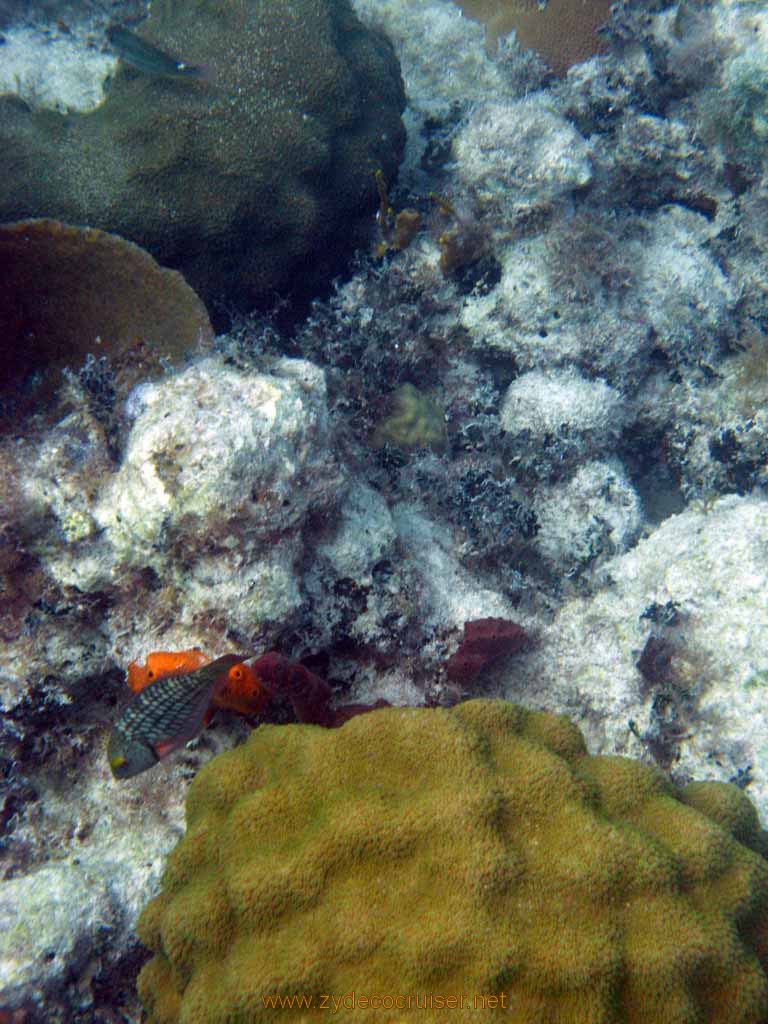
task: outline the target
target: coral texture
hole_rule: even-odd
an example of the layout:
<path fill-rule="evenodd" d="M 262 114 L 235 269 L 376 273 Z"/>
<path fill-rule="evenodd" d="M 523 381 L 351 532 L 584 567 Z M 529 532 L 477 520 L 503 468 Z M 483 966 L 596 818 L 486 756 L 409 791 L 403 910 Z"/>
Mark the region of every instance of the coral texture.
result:
<path fill-rule="evenodd" d="M 571 370 L 550 372 L 532 371 L 521 375 L 508 388 L 499 412 L 501 428 L 515 436 L 516 453 L 532 462 L 534 457 L 543 460 L 543 453 L 550 453 L 560 467 L 564 461 L 578 458 L 581 463 L 594 452 L 614 450 L 626 417 L 621 394 L 601 380 L 589 380 Z"/>
<path fill-rule="evenodd" d="M 638 535 L 642 521 L 642 512 L 638 496 L 619 463 L 615 462 L 585 462 L 570 480 L 555 485 L 537 501 L 534 507 L 539 528 L 536 539 L 539 552 L 544 560 L 556 567 L 565 567 L 569 573 L 576 573 L 630 547 Z"/>
<path fill-rule="evenodd" d="M 749 782 L 749 795 L 764 816 L 768 808 L 768 722 L 764 713 L 768 680 L 768 627 L 765 598 L 768 581 L 765 552 L 768 541 L 768 504 L 758 493 L 745 498 L 731 496 L 717 500 L 708 511 L 691 509 L 671 517 L 632 549 L 603 563 L 610 585 L 588 598 L 576 597 L 564 603 L 552 623 L 541 623 L 536 646 L 513 662 L 502 695 L 531 707 L 566 709 L 584 731 L 591 751 L 636 753 L 651 751 L 663 763 L 671 763 L 677 776 Z M 672 680 L 648 686 L 636 664 L 651 634 L 673 641 L 679 655 Z M 668 626 L 654 624 L 657 608 L 675 610 L 674 622 Z M 575 523 L 578 506 L 565 518 Z M 632 722 L 642 742 L 627 729 Z"/>
<path fill-rule="evenodd" d="M 308 516 L 334 506 L 343 492 L 344 477 L 329 447 L 330 437 L 324 379 L 320 370 L 300 360 L 277 360 L 271 374 L 241 373 L 215 359 L 203 359 L 183 371 L 135 388 L 129 397 L 124 418 L 122 462 L 117 468 L 108 457 L 105 442 L 82 407 L 69 415 L 48 436 L 14 447 L 23 514 L 8 524 L 8 547 L 18 534 L 30 556 L 44 561 L 48 584 L 64 587 L 96 606 L 99 594 L 120 594 L 110 626 L 119 634 L 120 608 L 131 619 L 115 654 L 124 664 L 148 648 L 201 646 L 220 650 L 225 629 L 239 631 L 229 646 L 247 650 L 262 647 L 272 638 L 270 622 L 284 629 L 301 602 L 296 566 L 303 554 L 303 527 Z M 8 654 L 4 693 L 24 690 L 17 652 Z M 71 672 L 82 675 L 78 657 Z"/>
<path fill-rule="evenodd" d="M 493 52 L 500 37 L 514 30 L 521 47 L 534 49 L 557 73 L 563 73 L 569 67 L 598 53 L 604 46 L 597 30 L 608 20 L 612 0 L 550 0 L 544 8 L 534 0 L 455 0 L 465 13 L 486 25 L 488 49 Z"/>
<path fill-rule="evenodd" d="M 457 170 L 463 182 L 471 187 L 488 190 L 492 194 L 500 188 L 508 191 L 509 200 L 516 203 L 550 201 L 569 194 L 572 190 L 585 188 L 592 182 L 593 170 L 590 160 L 590 144 L 560 112 L 545 93 L 537 93 L 512 102 L 487 101 L 479 106 L 472 119 L 461 126 L 454 141 L 453 152 L 457 160 Z"/>
<path fill-rule="evenodd" d="M 444 413 L 439 404 L 411 384 L 406 382 L 393 395 L 393 410 L 376 428 L 371 441 L 373 447 L 378 448 L 390 443 L 407 451 L 427 447 L 437 450 L 445 449 L 447 442 Z"/>
<path fill-rule="evenodd" d="M 16 97 L 0 100 L 0 147 L 8 156 L 0 185 L 0 216 L 6 219 L 46 215 L 112 230 L 145 246 L 160 261 L 181 270 L 204 298 L 225 296 L 247 306 L 281 288 L 305 292 L 339 265 L 339 248 L 347 250 L 377 204 L 374 172 L 379 168 L 391 179 L 401 159 L 405 134 L 400 119 L 404 98 L 396 59 L 386 39 L 361 27 L 345 0 L 271 0 L 252 4 L 239 0 L 223 7 L 212 0 L 198 0 L 182 5 L 163 0 L 140 27 L 141 37 L 190 63 L 211 65 L 214 83 L 182 82 L 124 72 L 116 75 L 104 104 L 87 114 L 29 110 Z"/>
<path fill-rule="evenodd" d="M 168 861 L 162 893 L 147 906 L 139 922 L 140 939 L 156 954 L 140 975 L 139 990 L 152 1024 L 305 1020 L 305 1010 L 268 1009 L 264 999 L 301 994 L 319 1006 L 323 995 L 430 997 L 423 1020 L 441 1021 L 446 999 L 464 996 L 467 1018 L 488 1017 L 475 998 L 497 997 L 497 1015 L 514 1024 L 705 1024 L 760 1024 L 768 1013 L 768 865 L 755 810 L 739 789 L 710 783 L 677 790 L 657 770 L 626 759 L 589 757 L 579 731 L 563 717 L 529 712 L 500 701 L 473 701 L 452 709 L 388 709 L 358 718 L 333 733 L 307 726 L 260 728 L 244 746 L 218 757 L 196 777 L 187 799 L 187 833 Z M 354 1020 L 380 1020 L 381 1009 L 357 1004 Z"/>
<path fill-rule="evenodd" d="M 26 1024 L 138 1024 L 134 978 L 143 959 L 134 934 L 138 910 L 157 892 L 166 854 L 179 840 L 188 780 L 217 753 L 247 739 L 246 721 L 225 711 L 184 750 L 121 788 L 112 781 L 104 755 L 105 736 L 127 698 L 120 666 L 152 650 L 277 651 L 330 683 L 333 703 L 454 704 L 461 687 L 445 670 L 466 622 L 496 616 L 518 622 L 534 642 L 478 677 L 476 692 L 567 715 L 582 729 L 591 754 L 625 754 L 656 762 L 680 787 L 695 778 L 743 786 L 768 828 L 768 357 L 768 13 L 763 2 L 658 0 L 613 4 L 610 51 L 556 78 L 510 37 L 489 60 L 482 26 L 449 0 L 352 0 L 368 27 L 386 32 L 400 59 L 408 97 L 408 156 L 396 190 L 387 164 L 388 207 L 418 209 L 423 225 L 406 249 L 366 260 L 302 323 L 296 305 L 240 321 L 212 346 L 215 356 L 122 396 L 118 370 L 102 359 L 65 378 L 53 428 L 44 403 L 0 441 L 0 871 L 0 1008 L 26 1012 Z M 267 166 L 268 207 L 331 226 L 326 206 L 337 194 L 313 163 L 286 199 L 281 150 L 253 146 L 249 111 L 261 112 L 269 146 L 286 140 L 270 128 L 317 141 L 312 154 L 349 165 L 323 128 L 339 92 L 308 106 L 289 88 L 267 98 L 255 78 L 274 80 L 280 55 L 316 35 L 304 0 L 247 0 L 258 28 L 241 34 L 239 57 L 213 83 L 153 80 L 121 67 L 102 108 L 64 117 L 39 110 L 69 73 L 61 66 L 62 34 L 81 44 L 80 71 L 103 63 L 105 19 L 118 20 L 184 60 L 211 62 L 220 34 L 182 29 L 199 4 L 157 0 L 143 25 L 140 1 L 0 0 L 23 17 L 28 6 L 69 23 L 41 26 L 24 72 L 3 21 L 0 76 L 19 97 L 0 99 L 0 117 L 25 129 L 0 150 L 0 184 L 19 183 L 43 203 L 49 183 L 90 204 L 143 144 L 152 162 L 115 194 L 114 213 L 158 230 L 168 242 L 195 216 L 206 236 L 185 235 L 170 266 L 226 260 L 236 289 L 251 268 L 222 208 L 242 182 L 248 219 L 252 168 Z M 388 401 L 406 381 L 441 406 L 448 445 L 441 450 L 370 446 Z M 374 97 L 363 114 L 376 125 L 375 153 L 397 149 Z M 445 275 L 440 267 L 478 239 L 482 258 Z M 36 181 L 24 161 L 37 165 L 42 124 L 49 178 Z M 291 717 L 290 701 L 275 699 L 263 712 L 271 723 Z M 319 271 L 335 247 L 321 231 L 312 243 Z M 266 264 L 274 257 L 257 216 L 252 237 Z M 370 192 L 372 233 L 377 163 L 359 179 Z M 299 261 L 293 278 L 313 291 L 313 267 Z M 373 807 L 390 770 L 384 763 L 368 793 Z M 682 1015 L 665 994 L 653 1004 L 668 1018 Z M 454 782 L 471 802 L 477 771 Z M 341 911 L 316 946 L 348 927 Z M 86 119 L 94 145 L 84 156 L 77 144 Z M 235 142 L 243 142 L 246 167 L 231 161 Z M 570 845 L 549 860 L 570 867 Z M 305 66 L 281 66 L 297 85 Z M 240 0 L 227 0 L 220 15 L 244 10 Z M 681 969 L 695 962 L 683 946 L 676 953 Z M 459 762 L 451 749 L 443 761 L 448 775 Z M 73 28 L 71 10 L 94 12 Z M 243 73 L 244 92 L 226 90 Z M 632 1021 L 623 1005 L 614 1024 Z"/>
<path fill-rule="evenodd" d="M 161 268 L 147 252 L 123 238 L 96 229 L 77 227 L 47 219 L 0 225 L 0 337 L 0 388 L 4 402 L 12 392 L 14 413 L 40 398 L 44 385 L 54 383 L 49 372 L 67 366 L 78 370 L 87 357 L 108 357 L 122 373 L 124 388 L 129 387 L 152 369 L 159 370 L 160 359 L 174 360 L 212 340 L 213 332 L 204 305 L 179 272 Z M 42 376 L 36 388 L 30 387 L 28 379 L 33 373 Z"/>

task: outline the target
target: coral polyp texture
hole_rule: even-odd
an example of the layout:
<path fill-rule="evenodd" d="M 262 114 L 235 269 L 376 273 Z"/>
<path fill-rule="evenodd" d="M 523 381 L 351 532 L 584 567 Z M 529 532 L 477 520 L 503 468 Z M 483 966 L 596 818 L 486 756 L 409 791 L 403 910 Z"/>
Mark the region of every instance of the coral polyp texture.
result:
<path fill-rule="evenodd" d="M 746 796 L 734 786 L 707 782 L 677 789 L 655 769 L 624 758 L 588 756 L 580 731 L 564 717 L 525 710 L 502 701 L 477 700 L 449 709 L 390 708 L 361 717 L 332 732 L 309 726 L 261 727 L 246 744 L 213 760 L 195 779 L 188 794 L 186 834 L 168 860 L 161 894 L 149 903 L 139 922 L 140 939 L 156 954 L 139 975 L 139 991 L 152 1024 L 246 1022 L 307 1019 L 306 1009 L 268 1007 L 278 997 L 304 996 L 319 1011 L 323 997 L 420 998 L 420 1020 L 443 1020 L 450 997 L 464 1001 L 462 1018 L 501 1017 L 512 1024 L 761 1024 L 768 1018 L 768 873 L 766 837 Z M 358 1003 L 349 1020 L 382 1020 L 380 1007 Z"/>

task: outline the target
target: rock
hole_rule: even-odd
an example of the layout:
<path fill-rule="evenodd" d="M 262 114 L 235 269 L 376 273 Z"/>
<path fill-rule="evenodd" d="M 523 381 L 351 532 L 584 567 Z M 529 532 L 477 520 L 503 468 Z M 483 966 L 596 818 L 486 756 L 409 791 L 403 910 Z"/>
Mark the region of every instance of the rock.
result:
<path fill-rule="evenodd" d="M 544 371 L 531 371 L 518 377 L 508 388 L 500 410 L 501 428 L 514 436 L 516 456 L 525 460 L 525 464 L 535 469 L 537 463 L 551 460 L 560 468 L 565 459 L 581 462 L 616 445 L 628 417 L 625 400 L 617 390 L 607 385 L 604 380 L 590 380 L 571 369 Z"/>
<path fill-rule="evenodd" d="M 543 626 L 537 650 L 518 656 L 501 689 L 510 700 L 525 699 L 527 706 L 569 713 L 586 733 L 590 750 L 599 753 L 640 753 L 671 768 L 676 778 L 749 782 L 748 792 L 765 822 L 768 818 L 768 729 L 763 712 L 768 668 L 765 640 L 768 624 L 764 595 L 768 584 L 764 554 L 768 539 L 768 503 L 759 496 L 721 498 L 707 511 L 693 509 L 670 517 L 637 547 L 603 564 L 602 577 L 611 584 L 590 597 L 567 601 L 550 625 Z M 665 677 L 649 681 L 637 665 L 651 636 L 661 638 L 673 656 Z"/>
<path fill-rule="evenodd" d="M 509 195 L 509 201 L 525 204 L 548 202 L 589 185 L 592 179 L 589 144 L 541 93 L 513 102 L 490 102 L 481 107 L 456 137 L 453 149 L 460 177 L 465 184 L 490 194 Z"/>
<path fill-rule="evenodd" d="M 543 487 L 533 505 L 539 529 L 535 538 L 536 550 L 559 575 L 572 575 L 627 550 L 636 540 L 643 521 L 642 510 L 638 496 L 622 465 L 617 460 L 584 462 L 571 478 L 549 488 Z"/>
<path fill-rule="evenodd" d="M 177 634 L 165 632 L 161 647 L 185 649 L 196 644 L 217 653 L 228 630 L 250 638 L 271 624 L 288 622 L 302 601 L 295 566 L 303 551 L 302 526 L 308 514 L 335 504 L 344 482 L 329 448 L 329 429 L 323 372 L 303 361 L 279 360 L 270 374 L 243 374 L 210 357 L 182 372 L 136 389 L 126 403 L 132 421 L 120 465 L 115 470 L 99 446 L 99 435 L 82 411 L 63 421 L 41 441 L 18 471 L 30 519 L 39 525 L 26 546 L 58 586 L 81 594 L 110 594 L 117 605 L 111 627 L 121 620 L 135 639 L 119 658 L 127 661 L 157 647 L 150 635 L 171 617 Z"/>

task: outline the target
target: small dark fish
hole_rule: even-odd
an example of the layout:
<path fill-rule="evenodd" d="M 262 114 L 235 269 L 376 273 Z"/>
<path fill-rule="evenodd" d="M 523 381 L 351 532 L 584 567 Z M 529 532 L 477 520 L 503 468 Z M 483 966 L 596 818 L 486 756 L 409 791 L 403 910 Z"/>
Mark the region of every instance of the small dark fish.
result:
<path fill-rule="evenodd" d="M 207 81 L 211 81 L 211 72 L 207 66 L 195 66 L 179 61 L 124 27 L 114 26 L 107 29 L 106 35 L 113 48 L 124 61 L 146 74 L 178 78 L 192 78 Z"/>
<path fill-rule="evenodd" d="M 110 768 L 114 777 L 118 779 L 130 778 L 146 770 L 194 737 L 201 727 L 212 699 L 227 682 L 229 669 L 247 659 L 248 655 L 225 655 L 193 671 L 164 677 L 144 688 L 132 699 L 114 726 L 109 738 L 107 751 Z"/>

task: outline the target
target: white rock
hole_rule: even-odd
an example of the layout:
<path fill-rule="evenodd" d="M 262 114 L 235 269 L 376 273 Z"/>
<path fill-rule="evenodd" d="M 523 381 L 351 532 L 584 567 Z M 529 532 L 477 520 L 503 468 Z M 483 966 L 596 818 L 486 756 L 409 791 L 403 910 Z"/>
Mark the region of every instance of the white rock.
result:
<path fill-rule="evenodd" d="M 120 565 L 165 567 L 170 544 L 184 541 L 190 544 L 221 546 L 226 540 L 229 523 L 239 534 L 230 547 L 239 547 L 241 556 L 271 532 L 297 524 L 328 481 L 327 418 L 323 372 L 305 362 L 285 360 L 277 366 L 277 375 L 243 374 L 212 359 L 205 359 L 171 378 L 142 389 L 142 402 L 127 443 L 123 464 L 95 507 L 95 518 L 108 535 Z M 326 476 L 317 481 L 316 475 L 324 470 Z"/>
<path fill-rule="evenodd" d="M 517 434 L 529 432 L 531 447 L 540 444 L 545 437 L 551 438 L 563 434 L 572 444 L 579 437 L 597 448 L 616 440 L 625 424 L 626 418 L 625 399 L 602 379 L 590 381 L 571 369 L 547 372 L 531 371 L 519 377 L 509 386 L 501 406 L 500 417 L 502 427 L 505 431 Z"/>
<path fill-rule="evenodd" d="M 572 478 L 549 489 L 543 489 L 534 502 L 534 509 L 539 526 L 535 539 L 536 549 L 552 567 L 566 574 L 591 566 L 627 549 L 637 536 L 642 522 L 642 512 L 638 496 L 622 467 L 615 459 L 610 462 L 592 461 L 580 467 Z"/>
<path fill-rule="evenodd" d="M 417 567 L 423 588 L 423 602 L 422 611 L 424 627 L 462 628 L 466 621 L 486 617 L 509 617 L 512 610 L 510 604 L 500 593 L 485 586 L 460 565 L 453 552 L 454 541 L 449 530 L 429 520 L 415 508 L 405 503 L 399 503 L 392 511 L 399 539 Z"/>
<path fill-rule="evenodd" d="M 50 35 L 30 27 L 15 27 L 5 32 L 0 63 L 0 94 L 17 94 L 33 107 L 57 110 L 63 112 L 76 111 L 83 112 L 93 109 L 101 103 L 105 96 L 104 82 L 117 68 L 117 59 L 114 54 L 101 52 L 92 46 L 88 46 L 80 31 L 74 31 L 67 35 Z"/>
<path fill-rule="evenodd" d="M 705 246 L 716 231 L 704 216 L 675 205 L 660 210 L 652 218 L 649 237 L 637 247 L 639 288 L 638 298 L 656 335 L 656 344 L 676 362 L 695 362 L 699 359 L 714 359 L 717 349 L 717 336 L 723 320 L 730 315 L 736 300 L 735 290 Z"/>
<path fill-rule="evenodd" d="M 464 17 L 456 5 L 436 0 L 352 0 L 355 11 L 365 24 L 384 31 L 393 44 L 399 58 L 409 103 L 422 114 L 446 115 L 452 105 L 483 101 L 488 95 L 497 95 L 504 90 L 505 84 L 499 65 L 485 53 L 485 29 L 473 20 Z"/>
<path fill-rule="evenodd" d="M 381 494 L 363 482 L 356 482 L 345 497 L 341 512 L 341 517 L 337 533 L 331 541 L 318 545 L 318 553 L 328 559 L 339 578 L 351 578 L 362 587 L 371 583 L 371 570 L 391 546 L 396 536 L 391 514 L 385 500 Z"/>
<path fill-rule="evenodd" d="M 516 238 L 500 246 L 497 252 L 502 271 L 501 281 L 489 293 L 468 296 L 462 305 L 460 319 L 477 349 L 496 348 L 510 355 L 520 370 L 586 365 L 596 374 L 629 383 L 647 373 L 647 356 L 651 347 L 646 326 L 612 303 L 573 303 L 556 281 L 557 268 L 553 261 L 550 235 L 545 232 L 535 236 Z"/>
<path fill-rule="evenodd" d="M 673 770 L 696 778 L 727 781 L 751 765 L 753 780 L 746 791 L 757 806 L 764 824 L 768 825 L 768 717 L 765 712 L 768 689 L 768 501 L 759 495 L 720 498 L 708 512 L 692 509 L 666 520 L 653 535 L 605 565 L 606 587 L 591 598 L 568 601 L 551 625 L 544 626 L 535 649 L 516 658 L 503 691 L 508 699 L 569 714 L 585 732 L 593 753 L 626 753 L 650 759 L 649 752 L 629 729 L 630 719 L 641 734 L 653 725 L 653 699 L 658 690 L 642 678 L 636 664 L 650 634 L 660 629 L 641 616 L 652 605 L 676 604 L 679 624 L 667 631 L 678 657 L 679 686 L 671 692 L 679 707 L 678 759 Z"/>
<path fill-rule="evenodd" d="M 592 179 L 589 144 L 542 93 L 508 103 L 490 102 L 474 111 L 469 121 L 454 140 L 453 152 L 461 179 L 476 190 L 494 195 L 503 194 L 511 202 L 527 201 L 544 202 L 551 201 L 574 189 L 586 186 Z"/>

